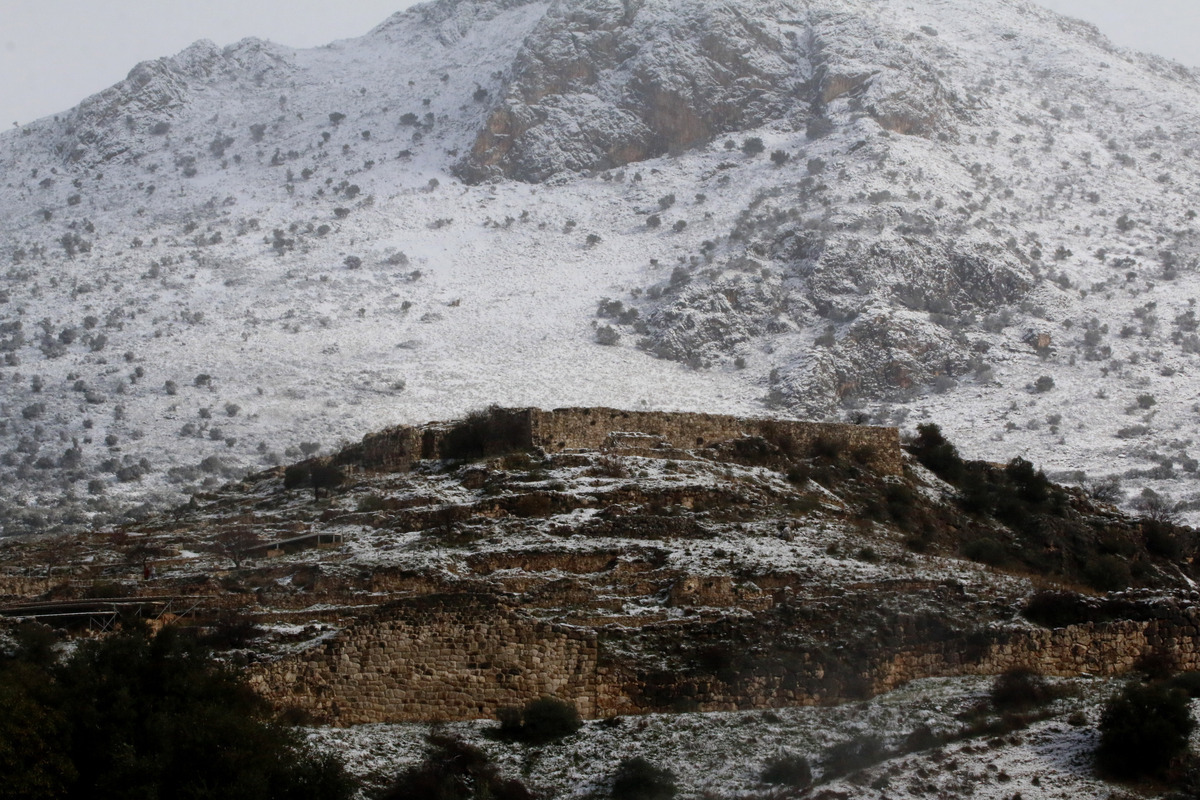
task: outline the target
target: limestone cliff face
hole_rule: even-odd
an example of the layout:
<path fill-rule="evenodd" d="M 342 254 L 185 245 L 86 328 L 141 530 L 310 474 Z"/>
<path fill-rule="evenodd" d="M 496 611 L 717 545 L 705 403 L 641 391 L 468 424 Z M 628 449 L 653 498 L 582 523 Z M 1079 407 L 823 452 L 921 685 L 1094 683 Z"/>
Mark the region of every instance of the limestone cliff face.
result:
<path fill-rule="evenodd" d="M 934 66 L 865 13 L 836 4 L 803 4 L 791 2 L 719 3 L 708 0 L 561 0 L 555 3 L 523 45 L 500 105 L 493 111 L 459 171 L 471 180 L 500 175 L 537 183 L 558 172 L 605 169 L 688 149 L 721 135 L 780 120 L 820 130 L 826 105 L 844 96 L 890 131 L 927 135 L 946 123 L 958 104 L 955 93 L 943 85 Z"/>

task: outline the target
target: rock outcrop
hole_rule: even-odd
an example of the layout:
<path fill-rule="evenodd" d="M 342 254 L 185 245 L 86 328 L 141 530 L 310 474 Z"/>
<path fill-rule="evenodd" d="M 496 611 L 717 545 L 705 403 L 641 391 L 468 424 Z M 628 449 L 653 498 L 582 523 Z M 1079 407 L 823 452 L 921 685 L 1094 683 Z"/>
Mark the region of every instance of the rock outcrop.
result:
<path fill-rule="evenodd" d="M 957 111 L 955 92 L 945 87 L 934 64 L 865 15 L 830 5 L 815 7 L 777 0 L 747 6 L 701 0 L 559 0 L 524 43 L 499 106 L 492 113 L 459 171 L 470 180 L 499 175 L 537 183 L 559 172 L 608 169 L 711 142 L 714 137 L 784 119 L 792 126 L 821 128 L 826 106 L 844 96 L 886 129 L 907 134 L 928 134 L 942 128 Z"/>

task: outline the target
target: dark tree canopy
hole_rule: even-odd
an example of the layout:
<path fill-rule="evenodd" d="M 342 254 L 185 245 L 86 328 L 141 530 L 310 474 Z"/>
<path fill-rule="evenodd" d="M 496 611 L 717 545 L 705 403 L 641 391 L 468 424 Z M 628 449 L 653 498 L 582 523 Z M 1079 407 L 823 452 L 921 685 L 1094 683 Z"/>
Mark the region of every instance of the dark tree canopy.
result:
<path fill-rule="evenodd" d="M 1162 774 L 1176 758 L 1186 752 L 1190 735 L 1196 724 L 1190 713 L 1187 692 L 1162 683 L 1147 684 L 1131 683 L 1106 705 L 1100 722 L 1101 741 L 1096 753 L 1098 763 L 1102 770 L 1120 778 L 1132 778 Z"/>
<path fill-rule="evenodd" d="M 103 800 L 133 798 L 340 800 L 351 797 L 354 787 L 337 759 L 312 752 L 292 730 L 272 722 L 269 707 L 233 671 L 214 661 L 193 638 L 168 626 L 154 639 L 135 631 L 81 644 L 67 659 L 57 660 L 36 631 L 25 635 L 15 652 L 0 656 L 0 767 L 5 797 Z"/>
<path fill-rule="evenodd" d="M 319 498 L 321 490 L 329 491 L 341 485 L 345 479 L 345 475 L 342 470 L 335 466 L 323 464 L 316 464 L 309 469 L 309 477 L 314 493 L 314 499 Z"/>
<path fill-rule="evenodd" d="M 431 733 L 426 759 L 420 764 L 405 770 L 378 800 L 533 800 L 533 796 L 523 784 L 516 780 L 503 778 L 497 768 L 481 749 L 445 735 Z"/>

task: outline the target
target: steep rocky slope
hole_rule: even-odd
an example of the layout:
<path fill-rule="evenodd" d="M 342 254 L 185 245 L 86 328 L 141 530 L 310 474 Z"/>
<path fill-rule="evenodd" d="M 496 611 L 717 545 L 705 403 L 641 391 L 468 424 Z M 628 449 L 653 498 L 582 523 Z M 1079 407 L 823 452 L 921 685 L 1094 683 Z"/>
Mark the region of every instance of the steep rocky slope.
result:
<path fill-rule="evenodd" d="M 250 39 L 224 49 L 202 42 L 174 57 L 137 66 L 127 80 L 61 115 L 0 135 L 0 325 L 4 531 L 76 530 L 118 519 L 147 502 L 171 502 L 243 472 L 347 441 L 386 424 L 451 415 L 482 404 L 603 405 L 864 418 L 904 425 L 933 417 L 972 455 L 1028 455 L 1065 479 L 1121 477 L 1130 502 L 1148 488 L 1194 514 L 1196 294 L 1197 76 L 1162 60 L 1117 50 L 1090 28 L 1017 0 L 984 6 L 963 2 L 440 2 L 398 14 L 364 37 L 302 52 Z"/>

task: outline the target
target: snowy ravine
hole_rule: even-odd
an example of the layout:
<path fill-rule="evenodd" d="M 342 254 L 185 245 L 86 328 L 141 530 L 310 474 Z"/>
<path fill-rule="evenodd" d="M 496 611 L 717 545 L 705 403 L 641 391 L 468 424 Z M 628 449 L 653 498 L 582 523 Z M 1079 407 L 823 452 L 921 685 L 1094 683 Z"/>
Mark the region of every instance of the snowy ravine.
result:
<path fill-rule="evenodd" d="M 175 502 L 233 476 L 396 423 L 453 417 L 479 405 L 586 405 L 872 419 L 907 426 L 939 422 L 967 455 L 999 461 L 1021 454 L 1053 471 L 1122 476 L 1130 500 L 1146 486 L 1197 512 L 1198 355 L 1196 202 L 1200 85 L 1195 74 L 1162 60 L 1116 49 L 1091 28 L 1018 0 L 983 5 L 962 0 L 742 0 L 738 2 L 443 0 L 399 13 L 363 37 L 303 52 L 251 39 L 223 49 L 202 41 L 174 57 L 136 66 L 127 80 L 61 114 L 0 135 L 0 531 L 14 533 L 106 523 L 147 502 Z"/>

